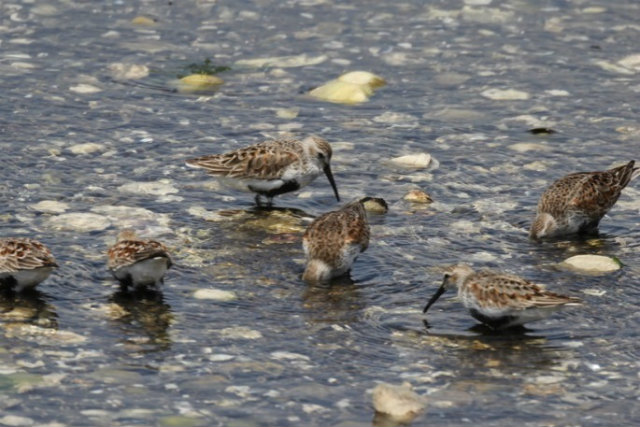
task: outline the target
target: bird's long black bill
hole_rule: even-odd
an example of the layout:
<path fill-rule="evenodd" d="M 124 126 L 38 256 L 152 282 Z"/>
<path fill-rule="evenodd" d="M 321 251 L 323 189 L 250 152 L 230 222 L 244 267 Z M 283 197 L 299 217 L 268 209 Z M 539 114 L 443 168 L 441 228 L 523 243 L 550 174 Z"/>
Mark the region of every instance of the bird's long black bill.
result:
<path fill-rule="evenodd" d="M 324 172 L 328 179 L 332 187 L 337 200 L 337 201 L 341 201 L 338 193 L 337 187 L 334 180 L 332 172 L 329 165 L 328 165 L 324 168 Z"/>
<path fill-rule="evenodd" d="M 423 310 L 423 313 L 426 313 L 430 306 L 434 304 L 445 291 L 445 284 L 443 283 L 438 289 L 428 302 Z"/>

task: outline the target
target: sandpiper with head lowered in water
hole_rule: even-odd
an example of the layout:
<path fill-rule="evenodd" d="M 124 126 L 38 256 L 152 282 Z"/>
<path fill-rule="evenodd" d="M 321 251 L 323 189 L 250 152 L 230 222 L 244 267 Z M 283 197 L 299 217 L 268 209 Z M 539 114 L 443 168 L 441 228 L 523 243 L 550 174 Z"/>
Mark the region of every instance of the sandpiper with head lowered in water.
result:
<path fill-rule="evenodd" d="M 615 204 L 623 190 L 631 180 L 640 174 L 639 169 L 634 166 L 635 161 L 631 161 L 626 164 L 606 171 L 573 173 L 557 180 L 543 193 L 538 203 L 536 215 L 530 229 L 530 236 L 535 239 L 560 236 L 577 233 L 595 233 L 602 218 Z"/>
<path fill-rule="evenodd" d="M 581 299 L 547 291 L 543 285 L 533 283 L 518 276 L 499 272 L 485 271 L 475 272 L 467 265 L 461 264 L 447 269 L 442 284 L 423 309 L 424 314 L 449 287 L 457 287 L 460 300 L 474 318 L 494 329 L 500 329 L 520 325 L 545 318 L 553 312 L 565 306 L 581 304 Z"/>
<path fill-rule="evenodd" d="M 116 243 L 108 249 L 108 268 L 125 289 L 129 286 L 136 288 L 147 286 L 157 287 L 161 283 L 166 272 L 172 265 L 172 260 L 165 245 L 155 240 L 145 240 L 139 239 L 133 230 L 125 229 L 120 232 Z"/>
<path fill-rule="evenodd" d="M 303 237 L 303 247 L 307 260 L 306 268 L 302 278 L 309 283 L 321 283 L 342 275 L 348 271 L 359 254 L 367 249 L 369 244 L 370 230 L 364 204 L 372 198 L 367 197 L 350 203 L 338 210 L 325 213 L 314 220 L 308 227 Z"/>
<path fill-rule="evenodd" d="M 22 237 L 18 238 L 0 238 L 0 284 L 6 290 L 12 290 L 18 292 L 31 289 L 47 278 L 54 269 L 58 267 L 55 259 L 50 250 L 39 241 L 29 238 Z"/>
<path fill-rule="evenodd" d="M 322 138 L 315 136 L 309 136 L 303 139 L 285 139 L 271 140 L 223 154 L 209 155 L 192 159 L 186 161 L 187 166 L 205 169 L 208 173 L 217 176 L 225 183 L 233 187 L 256 193 L 255 201 L 260 207 L 262 195 L 267 198 L 267 204 L 271 206 L 273 197 L 285 193 L 295 191 L 309 184 L 322 173 L 326 175 L 333 189 L 336 199 L 340 200 L 338 192 L 330 166 L 332 150 L 328 142 Z"/>

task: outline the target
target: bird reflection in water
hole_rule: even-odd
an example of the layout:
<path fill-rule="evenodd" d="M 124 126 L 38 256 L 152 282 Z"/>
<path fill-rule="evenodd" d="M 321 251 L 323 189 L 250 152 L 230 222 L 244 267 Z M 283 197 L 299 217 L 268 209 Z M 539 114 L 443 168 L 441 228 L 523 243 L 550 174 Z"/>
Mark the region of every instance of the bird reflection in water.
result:
<path fill-rule="evenodd" d="M 308 284 L 302 297 L 305 310 L 313 322 L 320 323 L 344 323 L 348 324 L 358 321 L 361 315 L 361 311 L 366 307 L 358 287 L 348 274 L 334 279 L 330 282 L 326 284 Z"/>
<path fill-rule="evenodd" d="M 165 302 L 162 292 L 147 288 L 141 288 L 133 292 L 120 290 L 112 295 L 109 301 L 115 305 L 114 320 L 126 335 L 122 342 L 128 347 L 143 353 L 166 350 L 171 347 L 171 340 L 168 330 L 174 319 L 170 305 Z M 147 337 L 141 339 L 138 335 L 142 332 Z"/>
<path fill-rule="evenodd" d="M 26 290 L 17 294 L 11 290 L 3 289 L 0 293 L 0 321 L 4 323 L 21 323 L 35 325 L 45 328 L 58 329 L 58 316 L 54 307 L 45 300 L 46 295 L 36 289 Z"/>

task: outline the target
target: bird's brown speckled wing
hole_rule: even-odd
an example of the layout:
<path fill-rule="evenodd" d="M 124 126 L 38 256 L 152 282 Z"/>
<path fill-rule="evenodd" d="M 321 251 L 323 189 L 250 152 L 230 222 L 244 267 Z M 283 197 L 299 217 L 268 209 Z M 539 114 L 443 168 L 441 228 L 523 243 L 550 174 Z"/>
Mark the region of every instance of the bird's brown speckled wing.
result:
<path fill-rule="evenodd" d="M 539 203 L 539 210 L 557 217 L 564 214 L 568 211 L 579 211 L 594 220 L 600 220 L 616 202 L 621 192 L 626 186 L 634 175 L 634 160 L 625 165 L 606 171 L 598 172 L 576 173 L 568 175 L 554 182 L 542 196 Z"/>
<path fill-rule="evenodd" d="M 108 268 L 112 270 L 116 270 L 122 267 L 133 264 L 137 262 L 156 257 L 165 257 L 169 259 L 171 266 L 171 258 L 166 248 L 162 243 L 152 240 L 123 240 L 112 246 L 108 251 Z"/>
<path fill-rule="evenodd" d="M 274 140 L 267 141 L 231 152 L 217 155 L 210 155 L 187 160 L 188 165 L 205 169 L 209 174 L 233 178 L 256 179 L 272 180 L 280 178 L 287 166 L 299 161 L 302 155 L 302 149 L 296 140 Z"/>
<path fill-rule="evenodd" d="M 578 303 L 582 300 L 578 298 L 561 295 L 553 292 L 547 291 L 543 285 L 535 284 L 515 275 L 489 272 L 479 272 L 466 279 L 465 284 L 467 291 L 473 294 L 478 302 L 488 308 L 503 308 L 520 309 L 552 307 L 572 303 Z"/>
<path fill-rule="evenodd" d="M 338 210 L 323 214 L 311 223 L 303 236 L 303 240 L 308 249 L 310 258 L 320 259 L 332 264 L 339 257 L 344 246 L 349 245 L 358 245 L 361 253 L 368 248 L 369 243 L 370 231 L 365 210 L 361 202 L 353 202 Z"/>
<path fill-rule="evenodd" d="M 0 240 L 0 273 L 10 273 L 22 270 L 26 270 L 44 267 L 57 267 L 57 263 L 50 250 L 39 241 L 28 238 L 5 238 Z"/>

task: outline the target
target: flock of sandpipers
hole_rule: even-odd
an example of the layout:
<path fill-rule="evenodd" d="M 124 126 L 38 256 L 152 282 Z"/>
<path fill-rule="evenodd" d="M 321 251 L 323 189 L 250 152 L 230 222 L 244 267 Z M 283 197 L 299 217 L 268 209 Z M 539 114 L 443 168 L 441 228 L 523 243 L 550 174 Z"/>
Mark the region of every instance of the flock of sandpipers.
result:
<path fill-rule="evenodd" d="M 271 140 L 223 154 L 210 155 L 188 160 L 186 165 L 205 170 L 231 186 L 255 193 L 256 204 L 270 206 L 275 196 L 303 188 L 324 172 L 332 186 L 336 199 L 341 201 L 330 167 L 332 149 L 328 141 L 316 136 L 309 136 L 303 139 Z M 506 328 L 541 319 L 561 307 L 582 303 L 580 299 L 547 291 L 544 286 L 507 273 L 488 271 L 475 272 L 468 265 L 460 264 L 447 269 L 443 282 L 424 308 L 424 313 L 450 287 L 457 287 L 460 300 L 474 318 L 493 328 Z M 621 192 L 640 172 L 632 160 L 626 164 L 606 171 L 573 173 L 557 180 L 542 193 L 530 231 L 530 237 L 537 240 L 557 236 L 596 232 L 599 222 L 615 203 Z M 368 249 L 370 234 L 365 203 L 370 197 L 348 203 L 340 209 L 320 215 L 308 227 L 302 239 L 307 262 L 302 278 L 309 283 L 323 283 L 347 273 L 360 253 Z M 173 262 L 166 246 L 157 241 L 139 239 L 133 230 L 121 230 L 115 244 L 108 249 L 108 268 L 125 290 L 159 286 Z M 0 286 L 11 292 L 21 292 L 31 289 L 48 277 L 57 266 L 51 251 L 39 241 L 29 238 L 0 238 Z"/>

